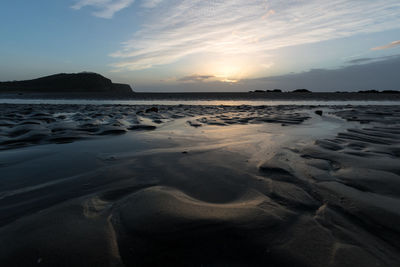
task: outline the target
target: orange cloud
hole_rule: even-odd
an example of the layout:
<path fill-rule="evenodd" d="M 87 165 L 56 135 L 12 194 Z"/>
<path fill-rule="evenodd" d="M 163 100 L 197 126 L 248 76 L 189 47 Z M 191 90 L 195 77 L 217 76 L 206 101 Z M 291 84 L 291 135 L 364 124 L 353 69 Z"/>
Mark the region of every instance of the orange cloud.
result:
<path fill-rule="evenodd" d="M 372 50 L 381 50 L 393 48 L 400 45 L 400 40 L 396 40 L 398 41 L 394 41 L 386 45 L 373 48 L 370 49 Z"/>
<path fill-rule="evenodd" d="M 272 15 L 273 15 L 277 12 L 276 11 L 271 9 L 272 10 L 270 10 L 261 18 L 264 19 L 265 19 Z"/>

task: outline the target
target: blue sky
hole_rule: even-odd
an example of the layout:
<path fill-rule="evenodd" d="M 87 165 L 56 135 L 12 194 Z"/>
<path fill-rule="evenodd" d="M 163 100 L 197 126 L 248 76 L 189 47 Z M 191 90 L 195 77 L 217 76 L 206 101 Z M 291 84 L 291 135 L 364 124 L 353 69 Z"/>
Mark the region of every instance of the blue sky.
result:
<path fill-rule="evenodd" d="M 5 0 L 0 5 L 0 80 L 11 80 L 28 79 L 60 72 L 95 71 L 117 82 L 129 83 L 138 91 L 243 91 L 276 87 L 288 90 L 305 87 L 318 91 L 372 89 L 363 77 L 375 77 L 374 81 L 381 81 L 382 89 L 399 89 L 399 75 L 387 75 L 400 60 L 400 6 L 400 1 L 396 0 L 234 0 L 76 0 Z M 335 75 L 336 79 L 328 78 L 326 86 L 314 70 L 323 70 Z M 347 82 L 334 83 L 345 74 L 340 70 L 357 71 L 357 79 L 346 76 Z"/>

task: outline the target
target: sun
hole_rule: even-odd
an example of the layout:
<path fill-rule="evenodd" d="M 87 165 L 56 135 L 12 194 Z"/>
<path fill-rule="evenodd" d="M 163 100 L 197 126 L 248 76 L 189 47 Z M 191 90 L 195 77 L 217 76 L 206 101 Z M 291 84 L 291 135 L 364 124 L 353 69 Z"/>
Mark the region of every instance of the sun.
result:
<path fill-rule="evenodd" d="M 225 60 L 214 63 L 212 67 L 212 71 L 217 80 L 222 82 L 233 83 L 237 82 L 243 77 L 244 73 L 244 69 L 242 65 L 237 62 L 233 62 L 232 60 Z"/>

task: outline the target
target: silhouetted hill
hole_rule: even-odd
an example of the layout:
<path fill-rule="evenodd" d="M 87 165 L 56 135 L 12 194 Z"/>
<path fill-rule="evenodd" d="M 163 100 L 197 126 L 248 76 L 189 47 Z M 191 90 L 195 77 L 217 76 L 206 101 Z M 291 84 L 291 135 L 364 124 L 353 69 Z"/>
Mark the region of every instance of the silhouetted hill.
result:
<path fill-rule="evenodd" d="M 110 79 L 106 78 L 101 75 L 96 73 L 83 72 L 79 73 L 68 74 L 64 73 L 52 75 L 31 80 L 3 82 L 0 82 L 0 88 L 1 92 L 15 92 L 38 93 L 105 93 L 119 95 L 127 95 L 134 94 L 130 86 L 126 84 L 121 84 L 113 83 Z"/>

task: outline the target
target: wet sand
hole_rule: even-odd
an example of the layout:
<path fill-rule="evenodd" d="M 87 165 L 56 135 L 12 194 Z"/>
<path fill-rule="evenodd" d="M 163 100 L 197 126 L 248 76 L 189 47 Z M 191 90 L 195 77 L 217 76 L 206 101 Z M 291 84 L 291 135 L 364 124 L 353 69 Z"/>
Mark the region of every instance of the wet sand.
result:
<path fill-rule="evenodd" d="M 0 262 L 5 266 L 265 266 L 400 266 L 400 106 L 127 106 L 119 105 L 24 105 L 2 104 L 0 122 Z"/>

